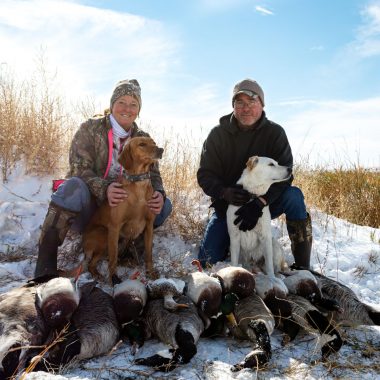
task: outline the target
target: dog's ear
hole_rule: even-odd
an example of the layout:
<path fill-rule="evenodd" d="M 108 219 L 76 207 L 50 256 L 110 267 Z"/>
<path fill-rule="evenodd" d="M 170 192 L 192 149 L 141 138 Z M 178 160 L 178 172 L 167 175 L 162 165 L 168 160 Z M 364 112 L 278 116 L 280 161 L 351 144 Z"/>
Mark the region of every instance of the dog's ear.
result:
<path fill-rule="evenodd" d="M 257 156 L 253 156 L 249 158 L 246 164 L 246 165 L 249 170 L 253 170 L 254 168 L 258 163 L 259 157 Z"/>
<path fill-rule="evenodd" d="M 131 152 L 131 146 L 130 142 L 131 141 L 127 142 L 118 158 L 119 163 L 122 165 L 125 170 L 127 170 L 131 169 L 132 165 L 132 160 L 133 160 Z"/>

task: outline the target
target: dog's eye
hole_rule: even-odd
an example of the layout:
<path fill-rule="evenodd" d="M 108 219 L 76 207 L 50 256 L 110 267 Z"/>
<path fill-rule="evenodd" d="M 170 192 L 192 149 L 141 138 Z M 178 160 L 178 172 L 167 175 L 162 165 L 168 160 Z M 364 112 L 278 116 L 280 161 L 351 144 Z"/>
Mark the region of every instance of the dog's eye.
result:
<path fill-rule="evenodd" d="M 270 163 L 269 166 L 276 166 L 272 163 Z"/>
<path fill-rule="evenodd" d="M 146 146 L 146 143 L 143 142 L 138 145 L 142 147 Z"/>

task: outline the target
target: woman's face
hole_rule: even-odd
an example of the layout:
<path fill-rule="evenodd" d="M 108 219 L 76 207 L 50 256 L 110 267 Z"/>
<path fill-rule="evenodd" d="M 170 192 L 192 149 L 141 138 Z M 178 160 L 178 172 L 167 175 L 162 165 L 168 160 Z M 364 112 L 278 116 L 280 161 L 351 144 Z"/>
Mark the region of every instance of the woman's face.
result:
<path fill-rule="evenodd" d="M 137 100 L 133 97 L 129 95 L 124 95 L 117 99 L 113 104 L 111 112 L 114 117 L 120 126 L 126 130 L 130 129 L 133 123 L 136 119 L 138 115 L 139 111 L 139 104 Z"/>

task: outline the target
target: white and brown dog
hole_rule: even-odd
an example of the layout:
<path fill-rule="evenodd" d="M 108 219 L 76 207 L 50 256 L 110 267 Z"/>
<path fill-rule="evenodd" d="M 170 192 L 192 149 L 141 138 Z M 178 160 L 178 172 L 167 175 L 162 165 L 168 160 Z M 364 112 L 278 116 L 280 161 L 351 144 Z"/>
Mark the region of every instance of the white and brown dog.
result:
<path fill-rule="evenodd" d="M 256 226 L 252 230 L 244 231 L 239 230 L 239 226 L 234 224 L 236 217 L 235 212 L 240 208 L 230 204 L 227 211 L 227 222 L 230 239 L 231 265 L 235 266 L 241 264 L 248 269 L 252 269 L 252 262 L 258 266 L 268 275 L 273 277 L 281 269 L 283 261 L 283 256 L 278 242 L 272 237 L 271 228 L 271 219 L 269 207 L 265 206 L 262 210 L 263 214 L 259 219 Z M 253 195 L 258 197 L 264 195 L 272 184 L 288 180 L 291 174 L 291 169 L 285 166 L 281 166 L 274 160 L 270 158 L 254 156 L 249 158 L 246 167 L 237 183 Z"/>

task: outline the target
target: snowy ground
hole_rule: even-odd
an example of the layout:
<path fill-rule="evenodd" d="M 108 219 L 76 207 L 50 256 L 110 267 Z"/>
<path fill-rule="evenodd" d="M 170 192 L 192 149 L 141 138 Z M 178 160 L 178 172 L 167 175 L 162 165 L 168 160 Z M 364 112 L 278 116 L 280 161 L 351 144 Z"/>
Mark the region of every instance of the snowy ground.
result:
<path fill-rule="evenodd" d="M 39 373 L 26 375 L 25 379 L 146 379 L 150 378 L 167 379 L 296 379 L 380 379 L 380 327 L 361 327 L 355 328 L 344 328 L 340 330 L 345 343 L 340 352 L 331 356 L 327 362 L 321 363 L 316 337 L 308 334 L 301 335 L 285 347 L 281 347 L 281 334 L 276 329 L 272 337 L 272 358 L 267 368 L 259 372 L 247 369 L 236 373 L 230 372 L 230 366 L 241 360 L 251 349 L 249 341 L 236 341 L 231 338 L 201 339 L 198 345 L 198 353 L 190 363 L 168 374 L 156 373 L 149 369 L 132 365 L 133 358 L 128 343 L 123 343 L 111 354 L 85 362 L 73 364 L 58 375 Z M 312 210 L 314 241 L 312 259 L 313 268 L 349 286 L 361 300 L 376 307 L 380 305 L 380 230 L 352 224 Z M 40 227 L 45 215 L 50 194 L 50 178 L 25 177 L 15 173 L 8 183 L 0 185 L 0 293 L 22 284 L 33 275 Z M 156 265 L 164 276 L 180 277 L 192 268 L 190 262 L 196 255 L 198 242 L 187 242 L 164 228 L 156 232 L 154 243 L 154 256 Z M 60 265 L 70 265 L 80 257 L 80 238 L 74 234 L 67 238 L 60 256 Z M 272 222 L 272 229 L 282 245 L 288 262 L 292 262 L 289 242 L 284 224 L 277 220 Z M 147 356 L 165 347 L 156 340 L 150 340 L 138 351 L 137 356 Z M 119 268 L 119 275 L 126 276 L 136 268 Z M 83 274 L 80 281 L 88 281 L 89 275 Z M 110 287 L 102 286 L 105 290 L 111 292 Z M 102 263 L 104 271 L 107 263 Z"/>

